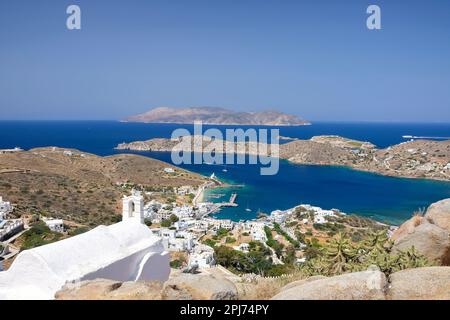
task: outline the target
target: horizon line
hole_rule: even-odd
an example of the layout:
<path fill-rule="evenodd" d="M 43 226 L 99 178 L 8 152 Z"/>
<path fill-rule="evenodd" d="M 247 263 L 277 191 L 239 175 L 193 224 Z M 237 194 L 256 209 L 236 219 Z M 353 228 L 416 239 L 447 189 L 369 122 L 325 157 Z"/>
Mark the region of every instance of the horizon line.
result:
<path fill-rule="evenodd" d="M 153 124 L 165 124 L 192 125 L 195 124 L 190 122 L 182 123 L 168 123 L 129 121 L 125 121 L 118 119 L 0 119 L 0 122 L 111 122 L 130 123 Z M 450 120 L 432 120 L 428 121 L 418 120 L 304 120 L 309 122 L 311 126 L 315 123 L 380 123 L 403 124 L 450 124 Z M 306 125 L 278 125 L 284 127 L 304 126 Z M 238 126 L 240 125 L 218 124 L 213 125 L 228 126 Z M 264 125 L 265 126 L 272 126 L 276 127 L 277 125 Z M 251 125 L 247 125 L 241 124 L 243 126 L 253 126 Z M 214 124 L 203 124 L 209 126 Z M 254 126 L 264 126 L 262 125 L 253 125 Z"/>

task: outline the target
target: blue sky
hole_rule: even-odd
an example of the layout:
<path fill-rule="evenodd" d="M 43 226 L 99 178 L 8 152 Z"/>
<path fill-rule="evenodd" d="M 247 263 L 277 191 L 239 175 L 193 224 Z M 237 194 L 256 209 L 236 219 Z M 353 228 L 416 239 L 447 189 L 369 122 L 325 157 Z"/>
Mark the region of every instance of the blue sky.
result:
<path fill-rule="evenodd" d="M 352 0 L 279 1 L 263 0 L 155 0 L 129 1 L 1 0 L 0 5 L 0 119 L 118 119 L 159 106 L 216 106 L 251 111 L 274 109 L 299 115 L 309 120 L 370 121 L 450 121 L 450 1 Z M 371 4 L 380 5 L 382 12 L 382 31 L 369 31 L 366 27 L 366 8 Z M 82 30 L 70 31 L 66 28 L 66 7 L 71 4 L 80 5 L 82 13 Z"/>

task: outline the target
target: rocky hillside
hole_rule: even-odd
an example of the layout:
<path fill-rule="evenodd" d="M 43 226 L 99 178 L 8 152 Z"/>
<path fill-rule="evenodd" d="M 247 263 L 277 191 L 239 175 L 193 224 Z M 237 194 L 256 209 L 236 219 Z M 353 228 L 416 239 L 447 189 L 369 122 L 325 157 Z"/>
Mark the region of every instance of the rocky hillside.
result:
<path fill-rule="evenodd" d="M 355 167 L 370 171 L 374 171 L 386 175 L 436 179 L 441 180 L 450 180 L 450 140 L 444 141 L 416 140 L 403 143 L 369 153 L 367 157 L 363 157 L 363 160 L 358 162 Z"/>
<path fill-rule="evenodd" d="M 192 152 L 192 150 L 208 151 L 213 149 L 220 153 L 219 150 L 223 150 L 223 153 L 232 153 L 251 154 L 256 155 L 260 154 L 271 155 L 270 144 L 260 143 L 250 141 L 242 142 L 244 141 L 234 142 L 218 139 L 213 139 L 208 136 L 200 136 L 191 136 L 181 137 L 177 139 L 157 138 L 144 141 L 136 141 L 128 143 L 121 143 L 115 149 L 120 150 L 149 151 L 168 152 L 177 151 Z"/>
<path fill-rule="evenodd" d="M 176 108 L 160 107 L 138 115 L 128 117 L 123 121 L 132 122 L 157 123 L 168 123 L 191 124 L 197 121 L 201 121 L 205 124 L 226 125 L 268 125 L 272 126 L 285 125 L 289 126 L 294 125 L 304 125 L 309 123 L 293 115 L 289 115 L 276 111 L 248 112 L 237 112 L 222 108 L 208 107 Z"/>
<path fill-rule="evenodd" d="M 426 178 L 440 180 L 450 180 L 450 141 L 439 141 L 419 140 L 402 143 L 383 149 L 378 149 L 371 143 L 330 136 L 320 136 L 307 140 L 297 140 L 280 146 L 280 156 L 294 163 L 305 164 L 337 165 L 348 166 L 360 170 L 379 173 L 384 175 L 417 178 Z"/>
<path fill-rule="evenodd" d="M 117 155 L 106 157 L 101 157 L 76 150 L 53 148 L 41 148 L 10 154 L 0 154 L 0 194 L 5 198 L 15 204 L 17 214 L 37 213 L 66 219 L 81 223 L 95 225 L 115 222 L 121 210 L 121 198 L 126 191 L 120 185 L 126 183 L 134 185 L 168 187 L 187 185 L 197 186 L 204 182 L 204 178 L 199 175 L 177 168 L 163 162 L 146 157 L 135 155 Z M 174 168 L 174 173 L 163 172 L 166 167 Z"/>
<path fill-rule="evenodd" d="M 439 141 L 419 140 L 406 142 L 383 149 L 377 149 L 375 145 L 369 142 L 355 140 L 337 136 L 315 136 L 308 140 L 296 140 L 279 145 L 279 154 L 270 152 L 270 144 L 251 142 L 227 142 L 220 140 L 214 140 L 216 145 L 223 146 L 223 150 L 232 150 L 236 153 L 245 153 L 278 156 L 291 162 L 299 164 L 334 165 L 346 166 L 356 169 L 392 176 L 416 178 L 424 178 L 440 180 L 450 180 L 450 141 Z M 164 151 L 181 150 L 188 151 L 193 149 L 194 143 L 179 144 L 181 140 L 173 140 L 162 138 L 118 144 L 117 149 L 125 149 L 143 151 Z M 206 152 L 214 147 L 209 137 L 197 136 L 204 138 L 200 143 L 196 143 L 197 147 L 202 147 Z"/>

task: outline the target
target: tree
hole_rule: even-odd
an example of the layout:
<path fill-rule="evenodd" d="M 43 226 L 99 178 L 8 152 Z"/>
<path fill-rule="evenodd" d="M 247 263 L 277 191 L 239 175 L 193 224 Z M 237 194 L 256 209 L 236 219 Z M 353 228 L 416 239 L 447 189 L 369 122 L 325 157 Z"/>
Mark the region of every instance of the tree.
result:
<path fill-rule="evenodd" d="M 219 238 L 221 238 L 227 235 L 228 235 L 229 231 L 227 229 L 223 228 L 219 228 L 216 233 Z"/>
<path fill-rule="evenodd" d="M 172 222 L 168 219 L 165 219 L 161 221 L 161 227 L 163 227 L 167 228 L 171 226 Z"/>
<path fill-rule="evenodd" d="M 178 221 L 179 221 L 178 215 L 177 217 L 175 214 L 172 214 L 169 218 L 172 223 L 174 223 Z"/>

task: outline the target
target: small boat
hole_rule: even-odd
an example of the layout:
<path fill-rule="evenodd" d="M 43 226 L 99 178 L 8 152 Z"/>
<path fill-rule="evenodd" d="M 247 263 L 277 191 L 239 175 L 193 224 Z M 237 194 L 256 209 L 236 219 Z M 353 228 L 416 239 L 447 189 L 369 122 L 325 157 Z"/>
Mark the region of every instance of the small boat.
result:
<path fill-rule="evenodd" d="M 226 169 L 221 170 L 224 172 L 228 172 L 228 170 Z"/>

